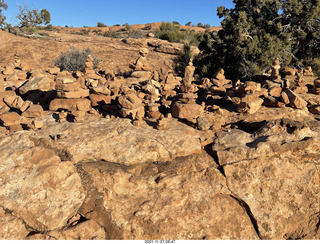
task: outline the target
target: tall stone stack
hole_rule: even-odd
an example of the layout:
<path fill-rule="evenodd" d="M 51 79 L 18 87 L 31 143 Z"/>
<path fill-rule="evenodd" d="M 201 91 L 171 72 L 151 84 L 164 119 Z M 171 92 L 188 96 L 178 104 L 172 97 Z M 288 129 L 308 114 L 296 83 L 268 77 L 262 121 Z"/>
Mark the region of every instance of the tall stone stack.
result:
<path fill-rule="evenodd" d="M 181 88 L 182 92 L 193 92 L 195 91 L 195 87 L 192 83 L 195 70 L 195 67 L 193 66 L 192 59 L 191 59 L 188 65 L 185 69 L 184 77 L 183 80 L 183 84 Z"/>
<path fill-rule="evenodd" d="M 94 62 L 93 64 L 94 58 L 90 55 L 88 55 L 85 65 L 86 67 L 84 72 L 84 76 L 86 83 L 87 86 L 90 87 L 97 87 L 99 86 L 101 82 L 99 82 L 102 77 L 96 74 L 96 73 L 94 69 Z"/>
<path fill-rule="evenodd" d="M 149 63 L 147 59 L 147 54 L 148 56 L 149 50 L 146 48 L 141 48 L 139 51 L 140 56 L 136 61 L 134 64 L 130 64 L 129 67 L 134 70 L 133 71 L 131 74 L 131 77 L 133 81 L 143 81 L 151 79 L 153 76 L 152 68 Z"/>
<path fill-rule="evenodd" d="M 183 84 L 181 89 L 182 91 L 183 92 L 178 95 L 178 101 L 173 104 L 172 109 L 172 116 L 180 119 L 184 119 L 190 122 L 195 123 L 197 122 L 198 117 L 203 115 L 204 111 L 204 106 L 202 106 L 196 103 L 197 95 L 197 94 L 193 92 L 195 91 L 195 87 L 192 83 L 193 79 L 193 76 L 195 69 L 193 66 L 191 60 L 188 66 L 187 66 L 185 70 L 185 74 L 183 80 Z"/>
<path fill-rule="evenodd" d="M 273 62 L 271 68 L 271 77 L 270 77 L 272 81 L 279 81 L 281 80 L 280 71 L 279 73 L 280 68 L 281 68 L 279 59 L 277 57 Z"/>

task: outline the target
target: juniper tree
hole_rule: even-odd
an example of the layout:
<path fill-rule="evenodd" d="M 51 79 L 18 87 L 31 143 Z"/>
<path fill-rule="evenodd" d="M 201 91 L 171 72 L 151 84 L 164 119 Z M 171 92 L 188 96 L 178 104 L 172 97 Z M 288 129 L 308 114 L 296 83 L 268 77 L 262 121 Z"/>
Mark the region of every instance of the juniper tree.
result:
<path fill-rule="evenodd" d="M 243 78 L 247 79 L 266 70 L 277 56 L 284 65 L 289 64 L 292 58 L 290 46 L 290 42 L 291 32 L 284 32 L 282 21 L 281 12 L 283 1 L 279 0 L 234 0 L 235 7 L 231 9 L 227 9 L 223 6 L 218 8 L 218 16 L 223 19 L 221 23 L 222 27 L 218 34 L 207 37 L 207 41 L 212 43 L 202 43 L 202 48 L 209 45 L 211 50 L 211 54 L 206 52 L 199 58 L 198 63 L 200 65 L 199 69 L 203 72 L 207 71 L 207 75 L 212 75 L 218 67 L 222 67 L 226 70 L 227 74 L 235 78 Z M 204 67 L 205 62 L 209 63 L 209 67 Z"/>
<path fill-rule="evenodd" d="M 20 22 L 19 24 L 21 28 L 26 27 L 28 28 L 38 26 L 44 23 L 45 24 L 49 24 L 51 20 L 51 17 L 49 11 L 45 9 L 42 9 L 40 12 L 36 9 L 30 9 L 27 4 L 26 5 L 25 3 L 23 7 L 19 5 L 18 6 L 20 12 L 19 13 L 16 17 Z"/>
<path fill-rule="evenodd" d="M 302 61 L 303 64 L 308 65 L 314 65 L 319 63 L 319 61 L 314 61 L 320 57 L 320 0 L 287 0 L 283 2 L 282 24 L 285 32 L 291 33 L 291 54 L 295 61 Z"/>
<path fill-rule="evenodd" d="M 3 1 L 5 0 L 0 0 L 0 27 L 4 25 L 5 24 L 5 20 L 6 18 L 2 13 L 2 11 L 7 9 L 8 5 Z"/>

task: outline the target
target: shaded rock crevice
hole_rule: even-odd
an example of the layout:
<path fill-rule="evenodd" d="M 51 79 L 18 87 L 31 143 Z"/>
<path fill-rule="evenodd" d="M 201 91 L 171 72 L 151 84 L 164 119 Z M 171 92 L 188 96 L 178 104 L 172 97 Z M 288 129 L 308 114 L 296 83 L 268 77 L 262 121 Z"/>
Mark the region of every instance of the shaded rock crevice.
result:
<path fill-rule="evenodd" d="M 257 219 L 254 216 L 248 204 L 243 200 L 239 198 L 234 195 L 231 195 L 231 197 L 235 199 L 239 204 L 246 212 L 248 215 L 257 234 L 260 240 L 262 239 L 260 233 Z"/>

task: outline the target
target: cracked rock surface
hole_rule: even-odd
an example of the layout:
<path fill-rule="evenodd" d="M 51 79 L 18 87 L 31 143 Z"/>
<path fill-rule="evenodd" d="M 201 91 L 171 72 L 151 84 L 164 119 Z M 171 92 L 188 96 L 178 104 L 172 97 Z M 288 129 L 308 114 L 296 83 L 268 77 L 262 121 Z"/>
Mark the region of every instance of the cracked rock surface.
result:
<path fill-rule="evenodd" d="M 0 239 L 24 239 L 35 240 L 90 239 L 94 240 L 113 239 L 221 239 L 229 240 L 260 239 L 319 239 L 320 208 L 319 165 L 319 124 L 318 120 L 294 121 L 288 118 L 256 123 L 257 117 L 235 123 L 235 128 L 218 132 L 212 144 L 206 147 L 207 151 L 202 150 L 200 138 L 204 137 L 206 132 L 196 130 L 173 119 L 165 130 L 156 130 L 150 125 L 135 127 L 126 119 L 103 119 L 95 118 L 84 123 L 54 123 L 52 116 L 42 117 L 48 128 L 32 132 L 24 131 L 0 137 L 1 164 L 0 169 L 0 221 L 3 227 L 0 233 Z"/>

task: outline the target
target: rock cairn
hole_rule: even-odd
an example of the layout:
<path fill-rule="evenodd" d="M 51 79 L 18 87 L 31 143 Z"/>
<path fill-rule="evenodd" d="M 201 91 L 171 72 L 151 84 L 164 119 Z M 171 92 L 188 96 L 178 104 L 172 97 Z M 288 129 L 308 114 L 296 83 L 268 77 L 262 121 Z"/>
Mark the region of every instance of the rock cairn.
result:
<path fill-rule="evenodd" d="M 242 114 L 255 114 L 262 106 L 275 107 L 282 107 L 289 106 L 296 109 L 303 109 L 308 108 L 310 112 L 320 114 L 320 97 L 310 97 L 320 95 L 320 81 L 314 77 L 311 67 L 299 70 L 288 67 L 284 68 L 282 80 L 280 73 L 280 60 L 275 59 L 271 68 L 271 74 L 258 82 L 252 81 L 243 82 L 227 80 L 223 69 L 218 69 L 212 78 L 197 79 L 194 75 L 195 69 L 191 59 L 185 70 L 183 77 L 176 76 L 172 70 L 162 69 L 160 73 L 154 72 L 147 58 L 149 52 L 148 48 L 141 48 L 139 52 L 140 56 L 133 64 L 128 66 L 133 69 L 128 78 L 101 70 L 97 73 L 94 68 L 94 60 L 92 56 L 88 56 L 84 72 L 67 72 L 55 67 L 44 70 L 30 70 L 27 64 L 21 62 L 20 57 L 16 54 L 14 62 L 4 67 L 0 67 L 0 118 L 1 126 L 0 133 L 11 133 L 21 130 L 34 130 L 44 128 L 45 124 L 40 120 L 43 116 L 52 113 L 57 122 L 73 122 L 80 123 L 84 122 L 91 116 L 97 116 L 109 118 L 123 117 L 132 119 L 134 125 L 140 126 L 145 125 L 148 120 L 153 121 L 158 129 L 165 129 L 169 126 L 172 119 L 178 119 L 200 130 L 220 130 L 227 123 L 221 118 L 229 111 L 235 111 Z"/>

